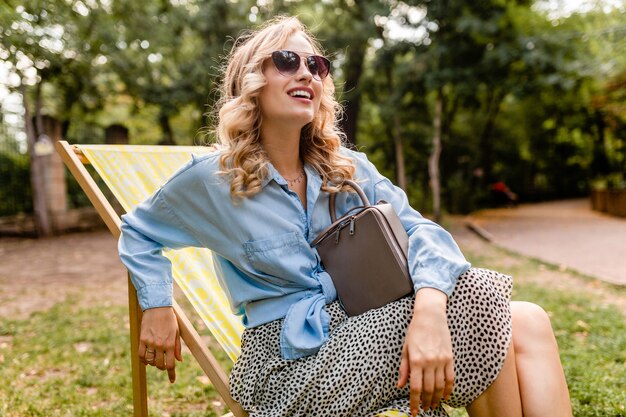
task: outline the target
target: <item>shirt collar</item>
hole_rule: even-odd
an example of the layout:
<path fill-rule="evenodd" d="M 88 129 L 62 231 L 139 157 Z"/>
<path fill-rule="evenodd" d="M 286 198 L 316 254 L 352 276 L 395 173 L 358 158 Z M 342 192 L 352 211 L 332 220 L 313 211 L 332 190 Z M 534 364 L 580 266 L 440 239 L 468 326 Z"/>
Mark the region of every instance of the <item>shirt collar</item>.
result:
<path fill-rule="evenodd" d="M 288 186 L 286 181 L 272 164 L 271 162 L 268 162 L 268 175 L 262 180 L 261 185 L 263 189 L 270 181 L 274 180 L 278 184 L 282 186 Z M 314 187 L 314 189 L 318 189 L 321 185 L 321 178 L 314 168 L 309 165 L 310 164 L 305 163 L 304 166 L 305 173 L 307 177 L 307 184 Z"/>
<path fill-rule="evenodd" d="M 274 180 L 278 183 L 280 184 L 281 182 L 281 177 L 277 170 L 275 168 L 271 163 L 272 162 L 268 162 L 267 164 L 268 172 L 268 176 L 267 174 L 261 183 L 262 188 L 266 188 L 265 187 L 270 181 Z M 282 183 L 284 183 L 284 180 L 282 180 Z"/>

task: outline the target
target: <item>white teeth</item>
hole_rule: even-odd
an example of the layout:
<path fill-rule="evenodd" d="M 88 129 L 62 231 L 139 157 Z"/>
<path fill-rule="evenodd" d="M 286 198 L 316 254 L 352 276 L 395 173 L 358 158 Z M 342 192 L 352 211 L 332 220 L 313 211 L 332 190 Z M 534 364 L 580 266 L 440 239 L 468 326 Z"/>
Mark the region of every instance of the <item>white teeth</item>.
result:
<path fill-rule="evenodd" d="M 289 93 L 289 95 L 293 97 L 299 96 L 297 97 L 303 97 L 309 99 L 311 99 L 311 95 L 308 91 L 302 90 L 295 90 Z"/>

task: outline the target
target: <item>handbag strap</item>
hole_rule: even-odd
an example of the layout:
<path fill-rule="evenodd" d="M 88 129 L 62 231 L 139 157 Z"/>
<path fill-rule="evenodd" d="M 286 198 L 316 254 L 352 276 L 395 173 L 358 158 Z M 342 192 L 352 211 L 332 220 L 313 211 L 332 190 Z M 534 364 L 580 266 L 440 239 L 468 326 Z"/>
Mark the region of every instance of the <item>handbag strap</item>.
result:
<path fill-rule="evenodd" d="M 359 196 L 362 202 L 365 207 L 371 206 L 370 202 L 362 189 L 357 183 L 351 180 L 344 180 L 343 185 L 347 185 L 354 189 Z M 331 224 L 336 221 L 335 208 L 336 193 L 331 193 L 329 200 L 329 209 L 331 221 Z"/>

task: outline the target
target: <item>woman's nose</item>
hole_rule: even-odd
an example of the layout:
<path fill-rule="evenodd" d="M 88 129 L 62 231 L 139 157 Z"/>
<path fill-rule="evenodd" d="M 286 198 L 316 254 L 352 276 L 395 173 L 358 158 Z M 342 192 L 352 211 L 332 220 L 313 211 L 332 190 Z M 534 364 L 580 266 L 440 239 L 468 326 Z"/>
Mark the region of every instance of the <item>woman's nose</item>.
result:
<path fill-rule="evenodd" d="M 297 72 L 297 79 L 305 79 L 310 80 L 313 76 L 306 63 L 306 58 L 302 57 L 300 61 L 300 65 Z"/>

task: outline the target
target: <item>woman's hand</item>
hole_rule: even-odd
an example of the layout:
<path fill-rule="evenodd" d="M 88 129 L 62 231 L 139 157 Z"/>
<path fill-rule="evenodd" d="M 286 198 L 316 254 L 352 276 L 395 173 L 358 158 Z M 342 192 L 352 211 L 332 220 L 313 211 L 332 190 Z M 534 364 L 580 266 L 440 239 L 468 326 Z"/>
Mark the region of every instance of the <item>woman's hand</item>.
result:
<path fill-rule="evenodd" d="M 450 332 L 447 323 L 446 309 L 447 297 L 443 292 L 430 288 L 422 288 L 416 294 L 413 317 L 409 326 L 403 348 L 399 373 L 398 387 L 403 387 L 410 378 L 410 406 L 412 415 L 416 416 L 420 410 L 420 401 L 423 409 L 428 410 L 438 406 L 442 398 L 447 400 L 452 392 L 454 379 L 453 358 Z"/>
<path fill-rule="evenodd" d="M 170 382 L 174 382 L 176 377 L 175 372 L 175 359 L 182 362 L 181 346 L 177 319 L 173 310 L 171 307 L 161 307 L 145 310 L 143 313 L 138 354 L 142 362 L 147 365 L 155 366 L 161 370 L 167 370 Z"/>

